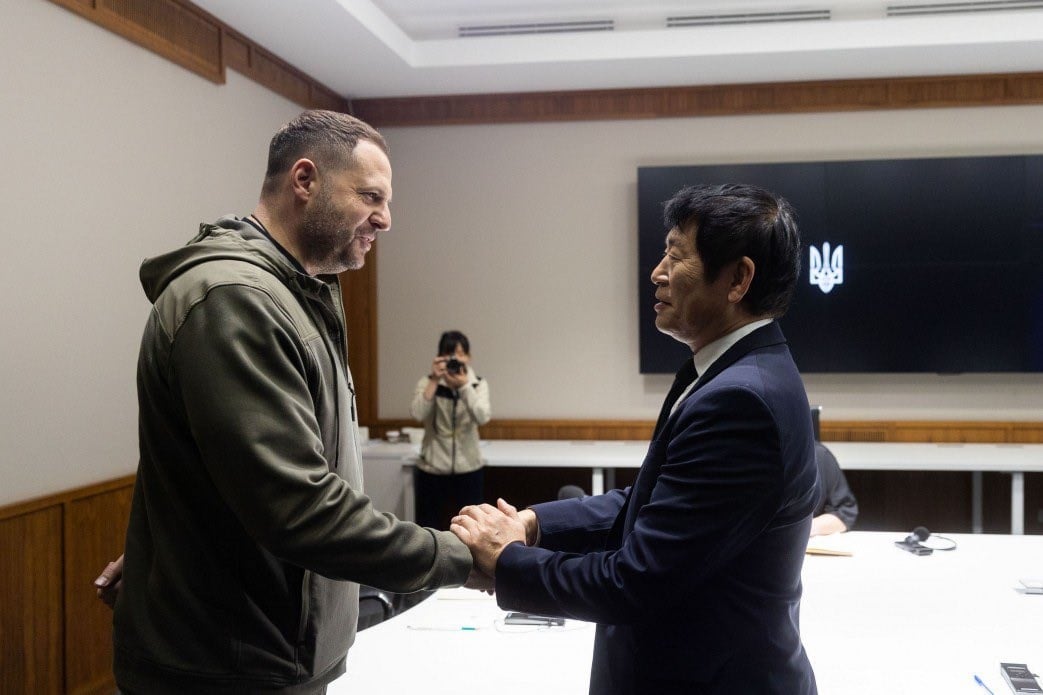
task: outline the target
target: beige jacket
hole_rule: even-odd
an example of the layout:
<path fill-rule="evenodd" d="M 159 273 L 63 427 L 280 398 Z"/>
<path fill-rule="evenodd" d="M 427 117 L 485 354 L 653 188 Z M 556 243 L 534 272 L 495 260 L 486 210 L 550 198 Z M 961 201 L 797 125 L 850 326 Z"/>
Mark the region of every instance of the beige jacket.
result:
<path fill-rule="evenodd" d="M 442 475 L 468 473 L 476 470 L 483 465 L 479 447 L 479 426 L 488 422 L 491 417 L 491 413 L 488 382 L 477 375 L 468 366 L 468 383 L 455 392 L 441 380 L 433 399 L 429 401 L 424 398 L 424 392 L 428 384 L 428 377 L 423 377 L 417 383 L 411 407 L 411 415 L 424 425 L 425 431 L 418 468 L 426 473 Z"/>

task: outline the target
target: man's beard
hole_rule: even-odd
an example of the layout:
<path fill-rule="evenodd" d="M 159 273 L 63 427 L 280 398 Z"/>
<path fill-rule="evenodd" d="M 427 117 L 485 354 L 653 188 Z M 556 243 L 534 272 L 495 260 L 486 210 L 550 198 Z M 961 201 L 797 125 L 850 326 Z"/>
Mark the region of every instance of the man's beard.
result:
<path fill-rule="evenodd" d="M 317 274 L 332 274 L 348 270 L 355 270 L 362 267 L 364 261 L 351 258 L 351 246 L 357 234 L 353 231 L 348 231 L 338 227 L 338 215 L 327 197 L 323 196 L 316 201 L 316 205 L 308 212 L 301 224 L 299 247 L 306 267 L 315 268 Z"/>

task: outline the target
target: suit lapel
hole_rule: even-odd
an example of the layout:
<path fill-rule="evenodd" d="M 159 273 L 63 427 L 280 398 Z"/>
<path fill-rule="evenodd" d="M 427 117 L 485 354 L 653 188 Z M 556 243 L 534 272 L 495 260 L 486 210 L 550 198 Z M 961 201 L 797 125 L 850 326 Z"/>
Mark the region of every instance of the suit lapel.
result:
<path fill-rule="evenodd" d="M 776 320 L 755 330 L 741 339 L 710 365 L 706 372 L 700 376 L 694 388 L 685 398 L 685 400 L 707 383 L 748 353 L 757 349 L 787 343 Z"/>
<path fill-rule="evenodd" d="M 657 440 L 668 419 L 675 402 L 689 385 L 696 379 L 697 373 L 692 358 L 687 358 L 676 374 L 673 384 L 664 401 L 655 427 L 652 439 Z"/>
<path fill-rule="evenodd" d="M 645 502 L 655 484 L 654 480 L 663 462 L 672 432 L 671 416 L 674 403 L 696 374 L 694 364 L 690 358 L 678 372 L 673 385 L 663 404 L 648 453 L 609 534 L 607 547 L 618 548 L 621 544 L 622 538 L 632 527 L 638 512 Z M 741 358 L 753 350 L 785 343 L 785 339 L 777 322 L 773 321 L 742 338 L 711 365 L 704 374 L 700 375 L 694 388 L 685 396 L 685 400 Z"/>

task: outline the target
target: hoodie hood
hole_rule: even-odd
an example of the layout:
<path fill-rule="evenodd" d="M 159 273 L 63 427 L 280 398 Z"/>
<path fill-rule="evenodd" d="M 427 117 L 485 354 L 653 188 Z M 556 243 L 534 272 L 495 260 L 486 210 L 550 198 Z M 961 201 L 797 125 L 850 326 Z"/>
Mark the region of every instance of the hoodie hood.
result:
<path fill-rule="evenodd" d="M 154 303 L 172 280 L 196 265 L 213 260 L 238 260 L 251 263 L 282 279 L 307 285 L 313 282 L 322 285 L 321 281 L 298 272 L 268 238 L 248 223 L 231 215 L 220 218 L 213 224 L 201 224 L 197 235 L 184 246 L 170 252 L 144 260 L 140 270 L 140 280 L 148 300 Z"/>

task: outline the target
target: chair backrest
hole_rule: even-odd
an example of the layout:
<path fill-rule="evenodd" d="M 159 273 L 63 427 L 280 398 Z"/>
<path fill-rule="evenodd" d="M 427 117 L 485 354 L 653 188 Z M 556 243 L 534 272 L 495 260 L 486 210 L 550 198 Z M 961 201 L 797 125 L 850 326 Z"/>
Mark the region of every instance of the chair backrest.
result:
<path fill-rule="evenodd" d="M 811 413 L 813 428 L 814 438 L 816 442 L 821 441 L 821 429 L 820 418 L 822 406 L 814 405 L 811 408 Z"/>
<path fill-rule="evenodd" d="M 557 499 L 561 500 L 573 498 L 581 498 L 587 496 L 584 489 L 576 485 L 569 484 L 563 486 L 559 489 Z"/>
<path fill-rule="evenodd" d="M 359 603 L 358 630 L 361 630 L 381 622 L 393 616 L 395 612 L 393 603 L 394 595 L 388 592 L 364 585 L 360 586 Z"/>

